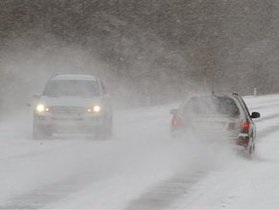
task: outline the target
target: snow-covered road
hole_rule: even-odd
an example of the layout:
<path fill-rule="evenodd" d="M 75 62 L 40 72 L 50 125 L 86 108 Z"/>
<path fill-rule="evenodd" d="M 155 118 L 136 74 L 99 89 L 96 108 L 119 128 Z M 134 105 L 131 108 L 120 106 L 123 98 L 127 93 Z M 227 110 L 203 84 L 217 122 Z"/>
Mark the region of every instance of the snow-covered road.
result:
<path fill-rule="evenodd" d="M 98 141 L 78 136 L 41 141 L 31 140 L 31 117 L 22 115 L 15 117 L 10 121 L 0 123 L 0 209 L 7 209 L 60 209 L 72 208 L 79 209 L 154 209 L 209 208 L 279 208 L 279 201 L 277 197 L 279 190 L 279 152 L 279 142 L 277 138 L 279 134 L 279 95 L 251 97 L 245 98 L 251 110 L 260 112 L 263 117 L 256 121 L 258 138 L 256 154 L 251 158 L 236 152 L 228 145 L 217 145 L 191 138 L 186 141 L 175 141 L 169 137 L 169 123 L 170 119 L 169 110 L 176 105 L 169 105 L 115 112 L 114 138 L 108 141 Z"/>

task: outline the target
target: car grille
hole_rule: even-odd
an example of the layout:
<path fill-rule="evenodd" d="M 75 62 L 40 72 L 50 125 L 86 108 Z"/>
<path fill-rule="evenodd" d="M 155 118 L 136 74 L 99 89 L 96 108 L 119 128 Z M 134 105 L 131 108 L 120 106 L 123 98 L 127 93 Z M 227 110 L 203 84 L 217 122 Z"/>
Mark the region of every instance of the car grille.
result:
<path fill-rule="evenodd" d="M 50 113 L 55 114 L 67 114 L 71 115 L 80 114 L 84 113 L 86 110 L 85 108 L 79 107 L 73 107 L 57 106 L 53 106 L 48 109 L 50 109 Z"/>

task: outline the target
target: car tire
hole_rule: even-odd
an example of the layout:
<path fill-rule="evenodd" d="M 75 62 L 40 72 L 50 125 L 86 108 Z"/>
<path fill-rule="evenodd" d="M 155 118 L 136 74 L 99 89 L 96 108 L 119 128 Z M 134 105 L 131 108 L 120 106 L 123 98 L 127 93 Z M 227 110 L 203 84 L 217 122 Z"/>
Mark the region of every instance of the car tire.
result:
<path fill-rule="evenodd" d="M 97 133 L 96 137 L 97 135 L 97 139 L 104 140 L 112 139 L 111 138 L 113 133 L 113 129 L 112 122 L 111 120 L 108 122 L 104 124 L 106 125 L 104 125 L 98 129 Z"/>
<path fill-rule="evenodd" d="M 248 150 L 249 154 L 251 155 L 255 153 L 255 143 L 252 139 L 251 141 L 253 142 L 249 145 Z"/>
<path fill-rule="evenodd" d="M 51 137 L 51 134 L 45 129 L 41 126 L 38 126 L 35 122 L 33 125 L 33 139 L 36 140 L 41 140 L 46 139 Z"/>

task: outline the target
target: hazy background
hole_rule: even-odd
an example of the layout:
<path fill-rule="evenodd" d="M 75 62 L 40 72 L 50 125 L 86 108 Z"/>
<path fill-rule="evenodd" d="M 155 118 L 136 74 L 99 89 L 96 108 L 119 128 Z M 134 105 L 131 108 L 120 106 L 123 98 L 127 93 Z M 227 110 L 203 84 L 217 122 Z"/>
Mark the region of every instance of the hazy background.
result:
<path fill-rule="evenodd" d="M 279 61 L 279 0 L 121 0 L 0 0 L 0 112 L 23 106 L 31 99 L 31 95 L 40 92 L 52 73 L 86 73 L 99 75 L 103 78 L 117 106 L 123 106 L 127 107 L 167 103 L 178 100 L 189 92 L 200 90 L 204 84 L 210 89 L 214 85 L 216 90 L 225 91 L 237 90 L 244 95 L 253 94 L 253 87 L 257 88 L 259 94 L 277 93 L 279 89 L 279 72 L 277 68 Z"/>

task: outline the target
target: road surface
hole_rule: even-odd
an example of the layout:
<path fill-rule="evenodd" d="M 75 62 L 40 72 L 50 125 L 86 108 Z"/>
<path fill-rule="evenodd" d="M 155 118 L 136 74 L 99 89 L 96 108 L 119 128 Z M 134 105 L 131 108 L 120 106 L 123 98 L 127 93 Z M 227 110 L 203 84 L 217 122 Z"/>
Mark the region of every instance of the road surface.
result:
<path fill-rule="evenodd" d="M 257 129 L 257 135 L 256 154 L 251 157 L 244 153 L 237 150 L 226 143 L 226 137 L 221 136 L 216 139 L 220 144 L 190 136 L 184 141 L 173 140 L 169 136 L 170 108 L 175 108 L 176 104 L 119 111 L 115 113 L 113 139 L 106 141 L 95 140 L 87 136 L 73 135 L 65 137 L 57 136 L 52 140 L 36 141 L 31 139 L 31 115 L 27 112 L 13 117 L 0 123 L 0 209 L 86 209 L 154 209 L 219 208 L 279 208 L 279 199 L 277 199 L 279 192 L 279 130 L 279 96 L 274 94 L 269 96 L 245 97 L 251 111 L 259 111 L 262 117 L 256 121 Z"/>

